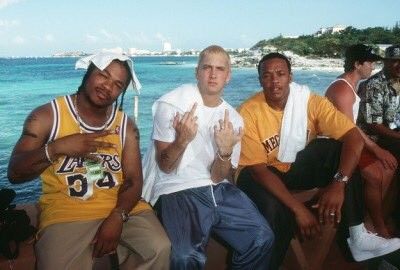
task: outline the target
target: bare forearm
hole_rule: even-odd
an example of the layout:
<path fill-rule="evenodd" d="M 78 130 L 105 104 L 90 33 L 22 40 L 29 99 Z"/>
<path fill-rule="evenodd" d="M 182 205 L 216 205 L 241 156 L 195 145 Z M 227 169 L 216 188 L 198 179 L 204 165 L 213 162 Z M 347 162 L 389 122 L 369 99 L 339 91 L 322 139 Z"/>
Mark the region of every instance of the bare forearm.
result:
<path fill-rule="evenodd" d="M 371 152 L 374 153 L 376 153 L 376 151 L 379 147 L 374 141 L 369 138 L 367 134 L 365 134 L 359 127 L 358 129 L 359 131 L 364 140 L 365 146 L 363 146 Z"/>
<path fill-rule="evenodd" d="M 125 181 L 121 186 L 118 192 L 118 196 L 116 206 L 114 207 L 125 210 L 128 214 L 131 211 L 141 198 L 142 186 L 142 181 Z"/>
<path fill-rule="evenodd" d="M 10 160 L 8 168 L 8 177 L 10 182 L 15 184 L 22 183 L 29 181 L 37 177 L 51 164 L 47 158 L 45 153 L 44 146 L 41 148 L 17 154 L 13 154 Z"/>
<path fill-rule="evenodd" d="M 369 124 L 367 127 L 372 133 L 383 137 L 391 138 L 400 139 L 400 132 L 395 130 L 391 130 L 391 129 L 382 124 Z"/>
<path fill-rule="evenodd" d="M 347 176 L 351 176 L 359 161 L 362 150 L 364 146 L 364 142 L 363 138 L 358 130 L 359 129 L 355 127 L 349 131 L 340 139 L 343 143 L 341 153 L 339 166 L 338 170 L 342 173 Z"/>
<path fill-rule="evenodd" d="M 216 183 L 217 183 L 225 179 L 231 180 L 232 176 L 232 168 L 231 161 L 230 157 L 219 157 L 216 153 L 216 156 L 213 163 L 211 167 L 211 180 Z"/>
<path fill-rule="evenodd" d="M 183 155 L 185 150 L 186 150 L 187 144 L 180 143 L 177 139 L 174 142 L 169 145 L 165 149 L 161 150 L 161 152 L 158 156 L 158 165 L 161 170 L 166 173 L 170 173 L 177 168 Z"/>

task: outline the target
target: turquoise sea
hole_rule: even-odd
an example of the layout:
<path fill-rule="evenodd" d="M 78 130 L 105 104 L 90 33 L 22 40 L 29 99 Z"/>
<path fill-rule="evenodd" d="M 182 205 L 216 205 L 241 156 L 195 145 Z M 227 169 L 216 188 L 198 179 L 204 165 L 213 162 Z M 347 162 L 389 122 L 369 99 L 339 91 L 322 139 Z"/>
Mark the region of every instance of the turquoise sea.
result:
<path fill-rule="evenodd" d="M 7 166 L 12 149 L 21 134 L 23 123 L 30 111 L 42 104 L 49 102 L 56 96 L 65 95 L 75 92 L 81 81 L 84 71 L 73 69 L 77 58 L 26 58 L 10 59 L 0 58 L 0 188 L 11 187 L 17 191 L 16 203 L 34 202 L 39 198 L 41 188 L 40 180 L 36 179 L 27 183 L 12 186 L 7 180 Z M 151 130 L 151 105 L 158 97 L 170 90 L 184 83 L 195 82 L 194 71 L 198 57 L 134 57 L 136 72 L 143 86 L 139 100 L 139 112 L 137 124 L 141 134 L 141 149 L 142 155 L 147 147 Z M 258 81 L 256 68 L 234 68 L 232 72 L 232 78 L 224 93 L 225 99 L 233 105 L 237 106 L 248 97 L 260 89 Z M 294 80 L 299 83 L 306 84 L 315 92 L 322 94 L 331 81 L 339 74 L 335 72 L 308 70 L 294 70 Z M 133 91 L 128 91 L 124 103 L 124 108 L 133 118 Z"/>

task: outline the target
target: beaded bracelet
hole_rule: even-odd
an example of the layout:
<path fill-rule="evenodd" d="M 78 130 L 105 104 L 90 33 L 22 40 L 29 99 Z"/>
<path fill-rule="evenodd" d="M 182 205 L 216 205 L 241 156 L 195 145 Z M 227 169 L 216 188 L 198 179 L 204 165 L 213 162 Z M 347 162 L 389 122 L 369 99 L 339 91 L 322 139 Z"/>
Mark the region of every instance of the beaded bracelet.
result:
<path fill-rule="evenodd" d="M 232 153 L 228 155 L 224 156 L 221 156 L 219 152 L 220 151 L 217 151 L 217 155 L 220 160 L 223 161 L 227 161 L 231 160 Z M 227 159 L 224 159 L 225 158 Z"/>
<path fill-rule="evenodd" d="M 44 147 L 46 157 L 48 161 L 52 164 L 55 162 L 51 160 L 48 150 L 48 143 L 46 143 Z"/>

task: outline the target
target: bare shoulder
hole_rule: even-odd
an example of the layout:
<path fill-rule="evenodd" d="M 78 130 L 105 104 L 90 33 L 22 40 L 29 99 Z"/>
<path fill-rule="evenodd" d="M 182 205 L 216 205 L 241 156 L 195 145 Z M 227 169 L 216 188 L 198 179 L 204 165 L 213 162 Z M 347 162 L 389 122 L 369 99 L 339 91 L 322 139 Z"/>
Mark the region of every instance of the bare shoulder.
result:
<path fill-rule="evenodd" d="M 51 130 L 53 122 L 53 114 L 51 104 L 47 103 L 34 109 L 27 117 L 24 124 L 23 132 L 21 137 L 27 136 L 35 138 L 42 138 L 48 136 Z"/>
<path fill-rule="evenodd" d="M 135 122 L 131 118 L 127 117 L 127 124 L 126 133 L 128 138 L 134 139 L 138 141 L 140 140 L 140 137 L 139 130 Z"/>
<path fill-rule="evenodd" d="M 335 100 L 342 99 L 346 99 L 354 100 L 354 93 L 353 91 L 347 83 L 341 80 L 339 80 L 330 85 L 325 94 L 325 95 L 330 101 Z"/>

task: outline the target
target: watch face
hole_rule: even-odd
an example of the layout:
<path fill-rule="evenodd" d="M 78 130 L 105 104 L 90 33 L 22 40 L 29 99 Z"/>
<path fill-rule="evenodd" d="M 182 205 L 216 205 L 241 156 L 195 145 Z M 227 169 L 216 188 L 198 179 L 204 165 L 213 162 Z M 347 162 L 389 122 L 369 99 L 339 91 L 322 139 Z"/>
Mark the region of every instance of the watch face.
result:
<path fill-rule="evenodd" d="M 334 175 L 333 180 L 338 182 L 342 182 L 346 183 L 347 182 L 349 178 L 348 177 L 343 175 L 341 172 L 338 172 Z"/>
<path fill-rule="evenodd" d="M 129 217 L 125 212 L 124 210 L 121 214 L 122 220 L 124 222 L 128 221 L 129 219 Z"/>

